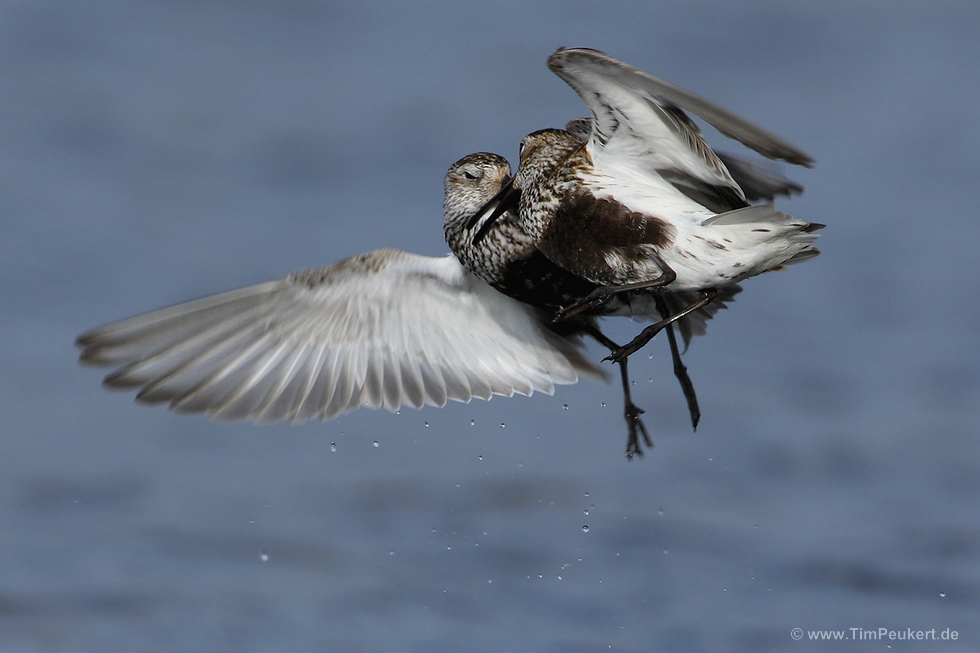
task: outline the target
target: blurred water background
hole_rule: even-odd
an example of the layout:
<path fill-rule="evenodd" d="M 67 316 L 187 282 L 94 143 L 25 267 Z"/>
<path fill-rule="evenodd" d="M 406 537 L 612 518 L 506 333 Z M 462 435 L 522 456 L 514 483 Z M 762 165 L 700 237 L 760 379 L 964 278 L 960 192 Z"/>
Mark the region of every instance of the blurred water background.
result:
<path fill-rule="evenodd" d="M 980 287 L 976 190 L 980 176 L 980 7 L 977 3 L 523 2 L 109 1 L 5 0 L 0 9 L 0 652 L 137 651 L 539 652 L 980 650 Z M 626 462 L 619 387 L 585 382 L 544 395 L 391 413 L 360 411 L 327 424 L 255 426 L 174 415 L 99 388 L 100 372 L 78 367 L 72 341 L 83 330 L 122 317 L 389 246 L 429 255 L 446 253 L 441 226 L 442 178 L 449 165 L 464 154 L 489 149 L 515 160 L 522 135 L 585 114 L 579 99 L 545 67 L 546 56 L 560 45 L 595 47 L 729 107 L 800 146 L 818 160 L 814 170 L 777 169 L 804 183 L 807 193 L 780 206 L 803 219 L 827 223 L 817 261 L 754 279 L 685 356 L 705 415 L 693 435 L 660 338 L 631 367 L 656 448 L 642 461 Z M 956 641 L 794 641 L 791 629 L 879 629 L 959 631 Z M 638 326 L 609 323 L 610 334 L 626 339 Z"/>

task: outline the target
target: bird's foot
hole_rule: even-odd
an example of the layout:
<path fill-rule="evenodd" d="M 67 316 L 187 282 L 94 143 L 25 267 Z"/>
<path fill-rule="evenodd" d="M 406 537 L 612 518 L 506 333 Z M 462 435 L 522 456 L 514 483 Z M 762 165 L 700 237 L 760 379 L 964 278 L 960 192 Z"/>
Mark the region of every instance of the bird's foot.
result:
<path fill-rule="evenodd" d="M 625 404 L 624 414 L 628 428 L 628 443 L 626 451 L 626 457 L 631 460 L 634 456 L 643 457 L 642 447 L 638 436 L 642 435 L 643 441 L 647 448 L 653 448 L 653 443 L 640 417 L 645 411 L 631 402 L 627 400 Z"/>
<path fill-rule="evenodd" d="M 616 293 L 607 288 L 598 288 L 587 296 L 566 307 L 563 308 L 558 311 L 552 321 L 554 323 L 559 323 L 568 320 L 591 310 L 607 302 Z"/>
<path fill-rule="evenodd" d="M 611 351 L 610 354 L 602 361 L 609 361 L 620 364 L 627 360 L 630 356 L 640 350 L 664 328 L 665 324 L 661 322 L 650 326 L 645 329 L 629 343 Z"/>

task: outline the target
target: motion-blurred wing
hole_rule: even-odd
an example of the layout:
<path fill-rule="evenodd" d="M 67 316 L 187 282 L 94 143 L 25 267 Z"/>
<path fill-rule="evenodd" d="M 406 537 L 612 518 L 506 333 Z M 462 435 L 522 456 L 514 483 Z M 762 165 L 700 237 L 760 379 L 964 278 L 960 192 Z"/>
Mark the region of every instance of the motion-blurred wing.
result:
<path fill-rule="evenodd" d="M 791 144 L 743 118 L 694 94 L 595 50 L 580 49 L 560 49 L 551 55 L 548 62 L 549 68 L 570 85 L 576 91 L 593 113 L 597 128 L 593 137 L 610 138 L 623 122 L 640 121 L 631 129 L 642 134 L 644 127 L 656 127 L 647 123 L 656 116 L 667 127 L 678 132 L 676 138 L 684 138 L 694 150 L 699 150 L 703 143 L 699 131 L 683 134 L 687 120 L 672 118 L 671 114 L 682 113 L 677 109 L 689 111 L 700 117 L 727 136 L 734 139 L 770 159 L 781 159 L 794 164 L 811 166 L 813 159 Z M 713 167 L 713 162 L 706 160 L 705 165 Z"/>
<path fill-rule="evenodd" d="M 454 257 L 429 258 L 392 250 L 378 250 L 320 269 L 162 309 L 90 331 L 77 339 L 83 364 L 123 366 L 104 380 L 108 387 L 141 388 L 137 400 L 150 403 L 169 402 L 172 409 L 183 412 L 203 412 L 218 418 L 264 421 L 287 419 L 298 423 L 314 417 L 326 420 L 362 406 L 395 410 L 401 406 L 444 405 L 448 398 L 465 402 L 475 397 L 553 392 L 555 384 L 575 383 L 580 373 L 601 378 L 599 370 L 579 354 L 579 340 L 559 336 L 547 329 L 536 311 L 497 292 L 466 271 Z"/>
<path fill-rule="evenodd" d="M 803 193 L 803 187 L 799 184 L 774 172 L 767 170 L 736 156 L 716 151 L 717 156 L 722 160 L 731 175 L 741 188 L 747 200 L 752 201 L 764 201 L 773 202 L 778 195 L 790 196 Z"/>

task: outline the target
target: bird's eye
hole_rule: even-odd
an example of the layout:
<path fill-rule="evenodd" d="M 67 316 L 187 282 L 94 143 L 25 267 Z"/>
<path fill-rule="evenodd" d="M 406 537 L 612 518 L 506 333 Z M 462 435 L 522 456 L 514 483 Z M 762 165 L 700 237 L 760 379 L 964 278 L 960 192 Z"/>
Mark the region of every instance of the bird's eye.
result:
<path fill-rule="evenodd" d="M 463 170 L 463 174 L 466 179 L 471 180 L 476 180 L 480 179 L 483 175 L 483 171 L 481 169 L 473 167 L 474 168 L 468 168 Z"/>

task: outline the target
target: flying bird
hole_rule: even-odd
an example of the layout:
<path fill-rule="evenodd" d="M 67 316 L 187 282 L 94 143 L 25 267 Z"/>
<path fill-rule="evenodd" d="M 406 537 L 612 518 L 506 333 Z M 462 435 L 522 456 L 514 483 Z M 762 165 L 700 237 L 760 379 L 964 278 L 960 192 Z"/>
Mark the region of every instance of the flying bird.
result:
<path fill-rule="evenodd" d="M 625 291 L 698 292 L 698 298 L 679 311 L 650 326 L 629 343 L 613 352 L 607 360 L 624 361 L 670 323 L 706 306 L 718 295 L 718 288 L 788 264 L 801 262 L 818 255 L 814 232 L 824 225 L 792 218 L 769 204 L 753 205 L 725 163 L 709 147 L 685 109 L 701 117 L 724 134 L 767 157 L 809 167 L 813 160 L 800 150 L 758 126 L 710 102 L 597 51 L 585 49 L 560 49 L 549 57 L 548 67 L 573 88 L 592 112 L 591 120 L 573 122 L 570 130 L 547 129 L 531 133 L 521 143 L 519 168 L 511 181 L 470 219 L 469 227 L 477 227 L 474 242 L 478 243 L 506 211 L 517 210 L 521 227 L 538 250 L 558 266 L 597 285 L 590 294 L 562 308 L 558 320 L 589 312 Z M 747 181 L 759 169 L 741 168 L 737 173 Z M 749 196 L 769 198 L 754 187 Z"/>
<path fill-rule="evenodd" d="M 626 356 L 614 356 L 624 350 L 600 332 L 595 318 L 622 315 L 649 320 L 667 329 L 675 368 L 696 427 L 699 414 L 694 388 L 682 363 L 672 327 L 677 326 L 686 346 L 693 335 L 704 334 L 706 321 L 741 289 L 733 283 L 719 283 L 711 290 L 720 296 L 712 303 L 701 301 L 698 292 L 688 289 L 612 286 L 563 266 L 547 255 L 515 201 L 524 187 L 510 178 L 509 164 L 500 156 L 483 153 L 465 157 L 451 167 L 445 180 L 444 231 L 454 255 L 435 259 L 386 248 L 357 256 L 327 267 L 299 272 L 285 278 L 181 304 L 95 329 L 78 337 L 82 363 L 119 368 L 103 380 L 108 388 L 138 388 L 137 401 L 169 404 L 175 411 L 257 421 L 330 419 L 360 407 L 396 409 L 501 395 L 553 393 L 556 385 L 575 383 L 580 376 L 603 379 L 601 370 L 584 356 L 582 337 L 588 335 L 609 348 L 620 367 L 624 393 L 624 411 L 630 431 L 627 455 L 641 454 L 638 433 L 653 446 L 630 396 Z M 797 185 L 732 156 L 724 161 L 744 198 L 768 198 L 801 190 Z M 570 121 L 561 142 L 587 150 L 601 126 L 596 118 Z M 689 194 L 701 188 L 678 175 L 671 182 Z"/>
<path fill-rule="evenodd" d="M 551 320 L 552 328 L 563 332 L 589 335 L 612 352 L 621 347 L 599 330 L 596 317 L 625 316 L 657 322 L 681 311 L 698 297 L 696 293 L 622 293 L 569 319 L 554 321 L 562 308 L 594 292 L 598 285 L 558 266 L 538 250 L 530 236 L 522 229 L 519 219 L 511 210 L 503 213 L 484 237 L 474 242 L 476 228 L 471 219 L 489 197 L 496 196 L 510 178 L 510 165 L 501 155 L 483 152 L 466 156 L 452 165 L 445 178 L 444 230 L 449 247 L 465 267 L 493 287 L 510 297 L 544 310 Z M 640 436 L 649 448 L 653 444 L 640 417 L 644 411 L 632 402 L 626 358 L 619 363 L 624 399 L 624 415 L 628 428 L 627 456 L 642 455 Z M 683 317 L 676 322 L 685 344 L 689 345 L 692 336 L 705 333 L 707 321 L 742 289 L 731 283 L 721 289 L 722 298 Z M 692 425 L 696 429 L 700 416 L 695 390 L 681 359 L 672 324 L 668 324 L 667 329 L 674 370 L 688 404 Z"/>
<path fill-rule="evenodd" d="M 465 249 L 462 262 L 453 255 L 434 259 L 387 248 L 356 256 L 328 267 L 298 272 L 285 278 L 195 300 L 97 328 L 76 338 L 82 364 L 119 367 L 103 380 L 110 389 L 138 388 L 137 400 L 143 403 L 167 403 L 174 411 L 261 422 L 327 420 L 360 407 L 398 409 L 402 406 L 444 405 L 449 399 L 467 402 L 473 397 L 554 392 L 556 385 L 575 383 L 580 375 L 603 380 L 603 372 L 583 355 L 581 338 L 594 328 L 594 318 L 582 316 L 564 325 L 551 324 L 558 304 L 588 292 L 593 286 L 558 269 L 563 279 L 546 291 L 523 285 L 533 274 L 520 275 L 521 263 L 530 257 L 552 267 L 551 263 L 528 250 L 528 241 L 512 218 L 500 221 L 478 248 Z M 451 167 L 445 179 L 445 230 L 453 250 L 467 239 L 451 235 L 509 179 L 509 164 L 499 156 L 479 154 L 465 157 Z M 678 323 L 686 340 L 703 330 L 709 311 Z M 503 273 L 517 265 L 518 279 Z M 535 275 L 542 285 L 546 275 Z"/>

